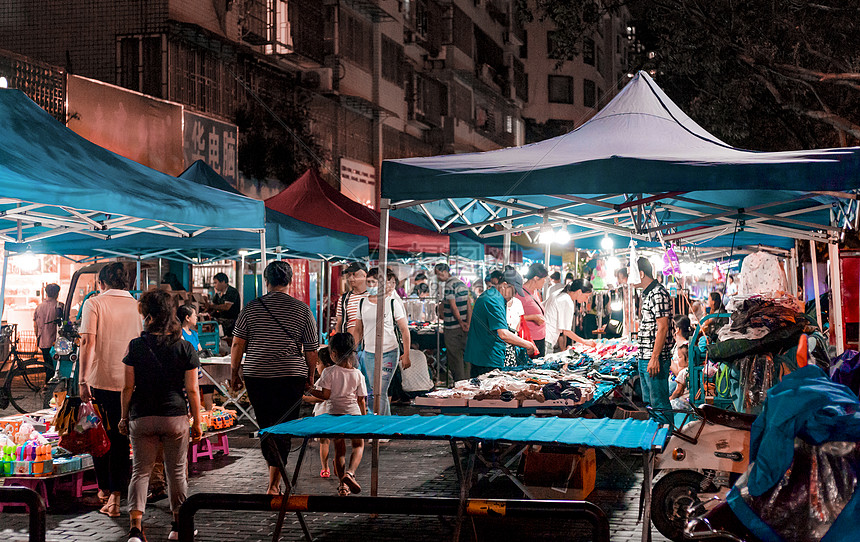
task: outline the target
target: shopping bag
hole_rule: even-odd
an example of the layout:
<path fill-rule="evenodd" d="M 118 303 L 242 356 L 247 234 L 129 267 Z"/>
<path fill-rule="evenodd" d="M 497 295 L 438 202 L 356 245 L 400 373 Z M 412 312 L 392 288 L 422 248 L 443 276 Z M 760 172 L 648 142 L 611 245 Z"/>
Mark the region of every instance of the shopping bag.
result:
<path fill-rule="evenodd" d="M 527 341 L 533 342 L 532 336 L 530 331 L 526 323 L 524 315 L 520 315 L 520 325 L 518 333 L 519 337 Z M 537 350 L 529 357 L 535 358 L 540 355 Z"/>
<path fill-rule="evenodd" d="M 77 418 L 75 423 L 65 435 L 61 436 L 60 446 L 75 454 L 88 453 L 95 457 L 100 457 L 106 454 L 110 448 L 110 442 L 100 414 L 97 407 L 90 402 L 81 404 L 77 411 Z"/>

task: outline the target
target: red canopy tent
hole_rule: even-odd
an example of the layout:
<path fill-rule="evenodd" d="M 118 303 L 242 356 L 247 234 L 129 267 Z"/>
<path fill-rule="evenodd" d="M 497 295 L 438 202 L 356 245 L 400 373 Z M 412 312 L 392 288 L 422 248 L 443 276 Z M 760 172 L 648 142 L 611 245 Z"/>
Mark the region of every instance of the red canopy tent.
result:
<path fill-rule="evenodd" d="M 285 190 L 274 196 L 265 200 L 265 207 L 306 222 L 339 231 L 368 237 L 371 251 L 378 249 L 379 235 L 380 213 L 356 202 L 336 190 L 321 178 L 316 170 L 310 169 Z M 390 219 L 388 248 L 393 251 L 415 253 L 447 254 L 449 250 L 449 237 L 409 223 L 404 221 L 392 218 Z"/>

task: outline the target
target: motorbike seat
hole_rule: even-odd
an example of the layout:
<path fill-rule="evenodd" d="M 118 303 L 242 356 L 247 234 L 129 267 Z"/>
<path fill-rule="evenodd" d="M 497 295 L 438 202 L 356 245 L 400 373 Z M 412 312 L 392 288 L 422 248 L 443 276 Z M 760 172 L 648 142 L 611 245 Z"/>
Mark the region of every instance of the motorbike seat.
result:
<path fill-rule="evenodd" d="M 748 431 L 750 431 L 753 423 L 757 417 L 756 415 L 724 410 L 708 404 L 704 404 L 698 409 L 706 421 L 718 425 Z"/>

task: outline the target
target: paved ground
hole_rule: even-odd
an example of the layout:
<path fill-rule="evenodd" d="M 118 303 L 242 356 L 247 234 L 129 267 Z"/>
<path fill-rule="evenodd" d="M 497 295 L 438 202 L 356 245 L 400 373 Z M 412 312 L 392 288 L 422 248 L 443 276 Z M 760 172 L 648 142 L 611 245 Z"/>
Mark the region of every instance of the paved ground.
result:
<path fill-rule="evenodd" d="M 381 447 L 380 495 L 456 497 L 458 485 L 449 447 L 446 443 L 394 441 Z M 382 515 L 375 519 L 360 515 L 334 514 L 307 514 L 308 527 L 318 541 L 357 541 L 442 540 L 451 538 L 453 530 L 452 518 Z M 589 498 L 606 511 L 610 518 L 613 541 L 641 540 L 641 527 L 637 522 L 642 471 L 640 458 L 633 455 L 617 455 L 612 458 L 598 456 L 597 487 Z M 254 493 L 264 491 L 267 473 L 256 441 L 243 434 L 231 439 L 231 454 L 211 460 L 204 459 L 192 467 L 190 492 Z M 93 495 L 80 502 L 66 495 L 54 495 L 48 517 L 48 540 L 101 541 L 123 540 L 128 528 L 127 515 L 113 520 L 98 513 Z M 504 519 L 491 521 L 475 520 L 474 527 L 467 523 L 462 540 L 485 540 L 591 540 L 588 526 L 585 522 Z M 210 511 L 197 515 L 198 541 L 270 541 L 275 519 L 273 513 Z M 336 495 L 336 482 L 319 478 L 318 450 L 314 447 L 304 462 L 298 488 L 299 493 Z M 149 541 L 166 540 L 170 524 L 170 513 L 165 499 L 147 508 L 145 526 Z M 0 517 L 0 541 L 26 541 L 26 515 L 2 513 Z M 500 479 L 490 484 L 477 485 L 474 494 L 485 497 L 519 498 L 516 488 L 509 482 Z M 288 516 L 282 540 L 304 540 L 295 516 Z M 370 460 L 369 451 L 358 473 L 359 482 L 369 490 Z M 665 541 L 654 529 L 654 540 Z"/>

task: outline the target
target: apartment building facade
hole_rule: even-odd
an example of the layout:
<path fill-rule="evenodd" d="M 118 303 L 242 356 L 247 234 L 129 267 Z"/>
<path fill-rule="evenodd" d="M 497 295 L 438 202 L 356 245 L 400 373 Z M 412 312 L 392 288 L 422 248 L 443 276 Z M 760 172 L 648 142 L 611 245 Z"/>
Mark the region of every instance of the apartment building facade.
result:
<path fill-rule="evenodd" d="M 322 149 L 323 171 L 332 182 L 340 176 L 374 191 L 381 159 L 485 150 L 524 143 L 525 127 L 520 114 L 529 96 L 525 65 L 519 57 L 526 35 L 516 23 L 511 0 L 159 0 L 116 2 L 109 0 L 78 0 L 60 3 L 47 0 L 8 0 L 0 5 L 0 47 L 48 66 L 180 104 L 189 110 L 234 124 L 239 107 L 252 100 L 270 102 L 300 90 L 310 94 L 311 129 Z"/>
<path fill-rule="evenodd" d="M 583 124 L 612 99 L 629 80 L 630 51 L 635 41 L 635 30 L 631 25 L 631 16 L 625 7 L 616 12 L 602 14 L 593 35 L 583 39 L 579 46 L 579 55 L 566 59 L 559 52 L 553 36 L 559 31 L 551 22 L 535 20 L 525 26 L 526 39 L 520 57 L 527 66 L 528 94 L 522 115 L 526 125 L 526 139 L 529 143 L 562 134 Z"/>

